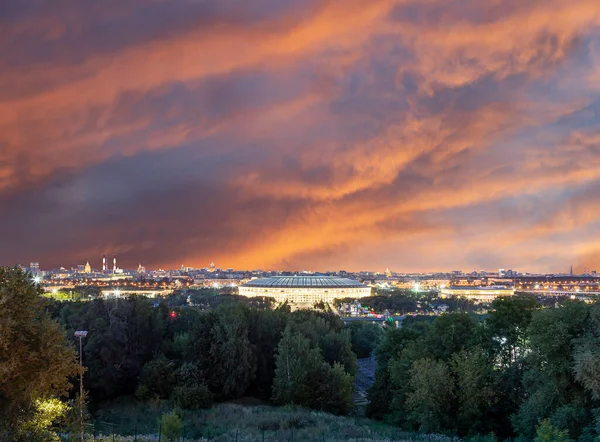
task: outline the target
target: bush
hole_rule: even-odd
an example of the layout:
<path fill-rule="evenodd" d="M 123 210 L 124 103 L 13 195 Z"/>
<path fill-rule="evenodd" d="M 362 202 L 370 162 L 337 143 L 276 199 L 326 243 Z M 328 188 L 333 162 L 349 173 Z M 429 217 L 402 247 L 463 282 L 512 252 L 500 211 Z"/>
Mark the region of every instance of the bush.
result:
<path fill-rule="evenodd" d="M 180 438 L 183 427 L 183 421 L 180 414 L 179 410 L 175 410 L 163 414 L 160 419 L 161 433 L 166 437 L 168 441 L 175 441 Z"/>
<path fill-rule="evenodd" d="M 189 385 L 182 385 L 175 388 L 173 394 L 173 400 L 176 406 L 185 409 L 192 409 L 211 408 L 213 401 L 213 395 L 205 384 L 200 384 L 196 383 Z"/>
<path fill-rule="evenodd" d="M 138 386 L 136 392 L 136 396 L 141 399 L 146 400 L 158 398 L 159 399 L 167 399 L 169 396 L 174 384 L 174 363 L 161 354 L 144 365 L 142 369 Z"/>

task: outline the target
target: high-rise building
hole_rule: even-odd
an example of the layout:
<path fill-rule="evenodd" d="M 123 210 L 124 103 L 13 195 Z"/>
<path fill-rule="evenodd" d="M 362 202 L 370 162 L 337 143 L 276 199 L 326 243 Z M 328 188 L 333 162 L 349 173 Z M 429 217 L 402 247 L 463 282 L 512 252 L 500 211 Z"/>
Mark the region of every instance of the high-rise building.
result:
<path fill-rule="evenodd" d="M 91 267 L 89 261 L 87 261 L 85 266 L 84 269 L 84 273 L 89 274 L 91 273 Z"/>
<path fill-rule="evenodd" d="M 102 260 L 102 272 L 105 273 L 106 273 L 107 269 L 106 263 L 106 259 L 105 255 L 103 255 Z"/>
<path fill-rule="evenodd" d="M 113 273 L 116 273 L 117 267 L 117 262 L 116 255 L 113 255 Z"/>

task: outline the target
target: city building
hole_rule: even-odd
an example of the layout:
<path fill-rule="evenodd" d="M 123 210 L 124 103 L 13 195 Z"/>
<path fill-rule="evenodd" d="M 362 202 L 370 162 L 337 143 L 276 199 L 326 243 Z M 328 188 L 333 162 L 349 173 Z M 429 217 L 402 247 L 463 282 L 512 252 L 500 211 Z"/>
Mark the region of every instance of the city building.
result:
<path fill-rule="evenodd" d="M 513 296 L 515 292 L 514 288 L 503 286 L 473 287 L 469 286 L 454 286 L 441 289 L 440 294 L 441 298 L 458 297 L 462 297 L 479 302 L 490 302 L 501 296 Z"/>
<path fill-rule="evenodd" d="M 252 280 L 239 287 L 239 294 L 243 296 L 252 297 L 260 296 L 271 297 L 280 303 L 286 302 L 300 306 L 311 307 L 316 303 L 322 301 L 330 304 L 335 298 L 362 298 L 371 295 L 371 288 L 351 279 L 327 276 L 277 276 Z"/>

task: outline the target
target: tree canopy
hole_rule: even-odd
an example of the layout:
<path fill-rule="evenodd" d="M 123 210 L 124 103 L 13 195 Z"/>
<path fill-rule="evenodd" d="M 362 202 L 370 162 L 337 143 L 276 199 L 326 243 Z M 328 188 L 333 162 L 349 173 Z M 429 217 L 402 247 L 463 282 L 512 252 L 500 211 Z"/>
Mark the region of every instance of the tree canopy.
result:
<path fill-rule="evenodd" d="M 0 417 L 0 436 L 10 430 L 8 439 L 17 438 L 16 434 L 26 426 L 32 426 L 30 417 L 40 413 L 41 401 L 65 395 L 70 387 L 69 378 L 78 372 L 75 352 L 57 321 L 51 319 L 44 309 L 45 301 L 40 287 L 31 281 L 31 276 L 19 269 L 0 268 Z"/>

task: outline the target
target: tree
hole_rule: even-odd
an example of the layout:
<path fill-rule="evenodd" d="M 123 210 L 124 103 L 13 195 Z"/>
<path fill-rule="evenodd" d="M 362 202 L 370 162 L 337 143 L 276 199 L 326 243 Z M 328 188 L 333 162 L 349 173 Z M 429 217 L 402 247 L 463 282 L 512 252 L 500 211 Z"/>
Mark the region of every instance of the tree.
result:
<path fill-rule="evenodd" d="M 69 410 L 69 406 L 64 402 L 56 398 L 44 400 L 37 399 L 35 402 L 35 409 L 33 415 L 23 423 L 18 434 L 13 436 L 13 440 L 24 440 L 22 441 L 34 440 L 40 442 L 54 442 L 59 440 L 56 434 L 54 426 L 64 418 Z"/>
<path fill-rule="evenodd" d="M 590 395 L 581 384 L 576 381 L 573 369 L 575 363 L 573 350 L 576 344 L 589 328 L 590 320 L 590 307 L 581 302 L 570 301 L 557 308 L 546 309 L 534 312 L 527 332 L 530 352 L 527 356 L 527 367 L 523 376 L 523 382 L 526 392 L 518 410 L 512 418 L 513 426 L 517 432 L 527 437 L 534 437 L 538 424 L 545 419 L 551 419 L 554 425 L 561 424 L 560 430 L 568 430 L 572 438 L 578 438 L 591 417 L 589 411 L 593 406 Z"/>
<path fill-rule="evenodd" d="M 342 365 L 336 362 L 333 367 L 325 363 L 320 366 L 318 371 L 318 375 L 313 377 L 313 381 L 317 381 L 316 392 L 314 398 L 314 402 L 310 404 L 312 408 L 320 409 L 324 411 L 338 415 L 344 415 L 348 413 L 353 405 L 353 377 L 347 373 Z"/>
<path fill-rule="evenodd" d="M 571 441 L 566 430 L 560 430 L 553 426 L 551 422 L 547 419 L 542 421 L 540 425 L 537 428 L 536 436 L 534 440 L 536 442 L 571 442 Z"/>
<path fill-rule="evenodd" d="M 299 332 L 292 332 L 291 327 L 287 326 L 278 347 L 275 376 L 273 387 L 273 401 L 279 404 L 293 404 L 326 411 L 337 414 L 346 414 L 352 406 L 353 382 L 353 377 L 345 371 L 342 365 L 336 362 L 332 366 L 325 362 L 318 348 L 311 347 L 310 341 Z"/>
<path fill-rule="evenodd" d="M 153 399 L 167 399 L 174 387 L 175 381 L 175 364 L 164 356 L 160 354 L 144 365 L 140 375 L 138 386 L 135 395 L 144 400 Z"/>
<path fill-rule="evenodd" d="M 441 359 L 447 361 L 451 358 L 453 354 L 474 344 L 474 337 L 475 323 L 471 317 L 465 313 L 451 313 L 441 315 L 433 321 L 432 325 L 426 336 L 425 344 L 435 358 Z"/>
<path fill-rule="evenodd" d="M 71 387 L 69 378 L 78 372 L 75 350 L 68 342 L 63 331 L 58 323 L 50 318 L 44 310 L 44 301 L 41 288 L 33 283 L 29 275 L 18 269 L 0 268 L 0 346 L 0 422 L 0 435 L 20 428 L 35 412 L 39 400 L 47 400 L 66 394 Z"/>
<path fill-rule="evenodd" d="M 496 394 L 497 390 L 493 376 L 493 366 L 489 356 L 480 348 L 475 348 L 458 352 L 452 358 L 451 367 L 456 384 L 456 393 L 458 404 L 456 423 L 459 433 L 464 434 L 474 434 L 488 432 L 493 421 L 490 417 L 490 410 L 496 401 Z"/>
<path fill-rule="evenodd" d="M 219 369 L 217 376 L 221 391 L 214 392 L 224 398 L 235 398 L 240 397 L 245 393 L 255 376 L 256 368 L 253 351 L 248 336 L 247 308 L 242 305 L 228 304 L 219 308 L 218 320 L 212 330 L 213 345 L 210 351 L 211 362 Z"/>
<path fill-rule="evenodd" d="M 178 380 L 178 384 L 173 393 L 173 399 L 177 406 L 186 409 L 190 409 L 209 408 L 212 404 L 213 396 L 205 382 L 199 369 L 193 363 L 184 363 L 179 369 L 177 374 Z"/>
<path fill-rule="evenodd" d="M 523 355 L 526 348 L 526 342 L 527 331 L 533 312 L 538 309 L 538 304 L 534 298 L 525 296 L 516 296 L 514 297 L 501 297 L 494 300 L 492 304 L 492 308 L 486 321 L 486 324 L 489 328 L 491 335 L 499 349 L 499 362 L 506 366 L 513 364 L 519 360 Z"/>
<path fill-rule="evenodd" d="M 368 417 L 378 419 L 390 418 L 390 412 L 396 415 L 392 420 L 397 424 L 402 424 L 405 420 L 406 415 L 404 406 L 410 366 L 412 359 L 405 354 L 405 350 L 410 347 L 422 348 L 422 345 L 415 345 L 416 341 L 421 340 L 429 325 L 423 322 L 416 322 L 409 319 L 403 321 L 403 327 L 399 329 L 390 329 L 384 330 L 384 338 L 375 352 L 377 359 L 377 366 L 374 383 L 368 391 L 368 402 L 366 413 Z"/>
<path fill-rule="evenodd" d="M 381 341 L 384 335 L 382 327 L 373 323 L 366 323 L 359 321 L 353 321 L 350 325 L 352 349 L 358 358 L 368 358 Z"/>
<path fill-rule="evenodd" d="M 292 332 L 289 325 L 284 331 L 277 350 L 275 376 L 273 384 L 273 401 L 279 404 L 288 404 L 307 405 L 312 399 L 313 391 L 311 390 L 310 379 L 312 373 L 319 369 L 323 361 L 322 357 L 318 348 L 311 348 L 310 341 L 299 332 Z"/>
<path fill-rule="evenodd" d="M 590 324 L 586 333 L 577 341 L 574 352 L 574 365 L 573 367 L 576 379 L 591 393 L 594 399 L 600 400 L 600 304 L 595 304 L 590 311 Z"/>
<path fill-rule="evenodd" d="M 162 414 L 160 421 L 160 426 L 162 434 L 166 437 L 168 441 L 174 442 L 180 438 L 183 427 L 183 421 L 179 410 L 174 410 L 170 412 Z"/>
<path fill-rule="evenodd" d="M 256 377 L 248 392 L 268 401 L 272 394 L 272 386 L 275 375 L 275 354 L 280 340 L 289 318 L 289 310 L 278 308 L 274 310 L 260 310 L 254 309 L 249 312 L 249 325 L 248 338 L 254 350 L 256 365 Z"/>
<path fill-rule="evenodd" d="M 429 432 L 444 432 L 453 427 L 454 419 L 453 415 L 455 396 L 451 374 L 448 366 L 445 362 L 428 359 L 421 359 L 414 362 L 410 372 L 409 386 L 410 390 L 407 396 L 406 404 L 410 414 L 410 418 L 418 427 L 420 431 Z"/>

